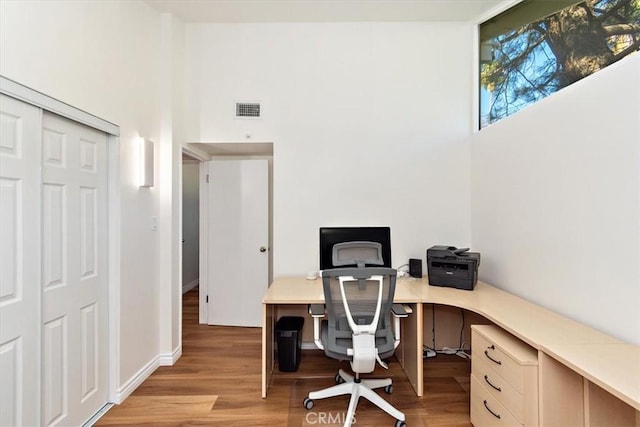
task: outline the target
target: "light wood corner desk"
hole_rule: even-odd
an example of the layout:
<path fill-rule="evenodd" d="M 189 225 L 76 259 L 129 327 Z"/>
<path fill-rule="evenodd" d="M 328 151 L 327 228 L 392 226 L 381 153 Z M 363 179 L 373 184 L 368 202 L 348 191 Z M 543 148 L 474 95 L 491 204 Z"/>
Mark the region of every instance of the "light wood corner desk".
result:
<path fill-rule="evenodd" d="M 430 286 L 426 279 L 398 278 L 394 301 L 411 306 L 412 314 L 402 321 L 401 344 L 395 354 L 418 397 L 423 395 L 423 304 L 447 305 L 475 312 L 538 351 L 540 363 L 539 375 L 540 424 L 545 426 L 545 420 L 575 424 L 577 420 L 561 407 L 569 402 L 572 409 L 581 408 L 583 425 L 596 425 L 600 419 L 611 420 L 609 411 L 624 412 L 624 420 L 635 419 L 634 425 L 640 426 L 640 346 L 627 343 L 485 283 L 479 282 L 473 291 Z M 308 280 L 303 277 L 278 277 L 270 286 L 263 299 L 262 360 L 262 397 L 266 398 L 274 367 L 275 327 L 278 315 L 278 306 L 324 303 L 321 279 Z M 554 402 L 555 396 L 561 396 L 562 402 Z"/>

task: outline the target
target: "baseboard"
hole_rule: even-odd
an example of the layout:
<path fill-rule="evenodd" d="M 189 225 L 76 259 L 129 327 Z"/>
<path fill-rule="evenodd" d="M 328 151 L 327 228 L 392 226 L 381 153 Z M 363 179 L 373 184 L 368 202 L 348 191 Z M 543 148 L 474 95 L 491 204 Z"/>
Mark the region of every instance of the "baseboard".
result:
<path fill-rule="evenodd" d="M 182 294 L 184 294 L 189 291 L 193 289 L 198 286 L 199 282 L 199 280 L 197 277 L 196 279 L 192 281 L 187 284 L 182 286 Z"/>
<path fill-rule="evenodd" d="M 162 366 L 173 366 L 175 363 L 180 357 L 182 353 L 182 348 L 183 347 L 179 346 L 170 354 L 164 354 L 159 356 L 159 365 Z"/>
<path fill-rule="evenodd" d="M 138 387 L 160 366 L 160 357 L 158 355 L 150 361 L 127 381 L 126 381 L 124 385 L 116 390 L 113 403 L 120 404 Z"/>
<path fill-rule="evenodd" d="M 318 348 L 315 344 L 314 342 L 302 342 L 301 345 L 301 349 L 304 350 L 318 350 Z"/>

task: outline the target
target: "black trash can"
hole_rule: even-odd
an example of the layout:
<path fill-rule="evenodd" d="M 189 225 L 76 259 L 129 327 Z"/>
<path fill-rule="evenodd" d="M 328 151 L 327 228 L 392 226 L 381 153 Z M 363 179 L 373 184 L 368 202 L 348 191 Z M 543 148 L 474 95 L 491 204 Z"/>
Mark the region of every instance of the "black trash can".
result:
<path fill-rule="evenodd" d="M 302 330 L 304 322 L 304 317 L 284 316 L 276 322 L 277 348 L 279 370 L 282 372 L 296 372 L 299 366 L 301 355 L 301 348 Z"/>

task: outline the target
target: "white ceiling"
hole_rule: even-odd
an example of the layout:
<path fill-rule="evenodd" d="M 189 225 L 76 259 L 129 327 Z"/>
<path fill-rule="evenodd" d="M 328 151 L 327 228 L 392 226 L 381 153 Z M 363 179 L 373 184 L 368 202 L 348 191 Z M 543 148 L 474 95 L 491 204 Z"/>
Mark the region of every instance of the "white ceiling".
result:
<path fill-rule="evenodd" d="M 144 0 L 157 10 L 174 14 L 185 22 L 208 22 L 227 23 L 250 22 L 343 22 L 366 21 L 474 21 L 482 17 L 487 18 L 488 12 L 495 9 L 500 11 L 504 9 L 506 4 L 514 4 L 515 0 Z"/>

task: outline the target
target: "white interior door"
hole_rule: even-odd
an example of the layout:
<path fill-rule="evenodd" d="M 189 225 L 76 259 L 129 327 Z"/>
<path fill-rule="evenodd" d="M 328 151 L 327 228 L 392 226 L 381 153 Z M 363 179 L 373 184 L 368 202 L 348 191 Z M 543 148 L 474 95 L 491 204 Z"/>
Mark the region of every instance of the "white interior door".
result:
<path fill-rule="evenodd" d="M 268 222 L 269 218 L 268 201 L 268 161 L 263 159 L 247 159 L 245 160 L 216 160 L 208 162 L 209 172 L 209 213 L 208 318 L 208 324 L 242 326 L 261 326 L 262 312 L 262 299 L 268 287 Z"/>
<path fill-rule="evenodd" d="M 42 397 L 43 425 L 81 425 L 106 403 L 108 370 L 107 359 L 107 303 L 108 299 L 107 264 L 107 137 L 104 133 L 44 111 L 42 129 L 42 299 Z"/>
<path fill-rule="evenodd" d="M 40 424 L 40 321 L 40 211 L 40 129 L 41 109 L 0 94 L 0 426 L 35 426 Z"/>

